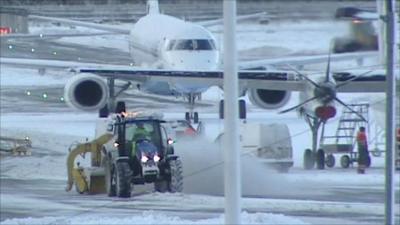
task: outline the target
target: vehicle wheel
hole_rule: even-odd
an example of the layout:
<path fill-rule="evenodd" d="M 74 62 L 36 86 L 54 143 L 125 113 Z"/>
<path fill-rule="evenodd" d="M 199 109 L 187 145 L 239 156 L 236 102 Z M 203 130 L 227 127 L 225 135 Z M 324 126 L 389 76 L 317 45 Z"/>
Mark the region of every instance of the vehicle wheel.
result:
<path fill-rule="evenodd" d="M 110 161 L 110 160 L 107 159 L 105 162 L 104 167 L 105 165 L 105 182 L 107 195 L 111 197 L 116 196 L 116 182 L 114 174 L 114 169 Z"/>
<path fill-rule="evenodd" d="M 189 122 L 190 124 L 190 116 L 189 112 L 186 112 L 185 115 L 185 120 Z"/>
<path fill-rule="evenodd" d="M 245 100 L 241 99 L 239 101 L 239 118 L 242 119 L 246 119 L 246 104 Z"/>
<path fill-rule="evenodd" d="M 326 166 L 330 168 L 334 167 L 335 163 L 335 158 L 332 154 L 328 154 L 326 158 Z"/>
<path fill-rule="evenodd" d="M 343 155 L 340 160 L 341 166 L 343 168 L 348 168 L 350 164 L 350 157 L 347 155 Z"/>
<path fill-rule="evenodd" d="M 198 112 L 194 112 L 194 116 L 193 120 L 196 125 L 199 121 L 199 117 Z"/>
<path fill-rule="evenodd" d="M 318 169 L 323 170 L 325 167 L 325 154 L 323 150 L 321 149 L 320 148 L 317 152 L 316 158 L 317 168 Z"/>
<path fill-rule="evenodd" d="M 117 162 L 114 170 L 116 191 L 116 195 L 119 197 L 127 198 L 131 196 L 131 181 L 130 183 L 131 173 L 130 168 L 128 163 L 126 162 L 119 162 L 118 164 Z"/>
<path fill-rule="evenodd" d="M 169 182 L 168 188 L 171 193 L 180 192 L 182 192 L 183 188 L 183 180 L 182 167 L 182 163 L 179 158 L 175 160 L 173 160 L 169 161 L 170 171 L 171 174 L 170 175 L 171 177 Z"/>
<path fill-rule="evenodd" d="M 155 191 L 163 193 L 168 191 L 168 182 L 165 180 L 161 180 L 163 181 L 158 181 L 154 182 L 154 187 Z"/>
<path fill-rule="evenodd" d="M 304 159 L 303 163 L 304 169 L 309 170 L 313 168 L 314 167 L 315 159 L 313 154 L 311 150 L 312 149 L 306 149 L 304 153 Z"/>
<path fill-rule="evenodd" d="M 365 164 L 368 169 L 371 165 L 371 157 L 369 155 L 366 157 L 366 161 Z"/>

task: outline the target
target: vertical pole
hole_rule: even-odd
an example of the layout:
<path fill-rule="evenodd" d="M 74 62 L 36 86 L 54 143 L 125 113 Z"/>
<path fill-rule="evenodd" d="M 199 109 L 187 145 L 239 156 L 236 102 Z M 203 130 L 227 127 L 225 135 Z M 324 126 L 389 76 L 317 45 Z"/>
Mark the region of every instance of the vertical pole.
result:
<path fill-rule="evenodd" d="M 395 106 L 396 80 L 394 74 L 394 59 L 395 37 L 395 32 L 394 28 L 395 22 L 395 14 L 394 10 L 395 4 L 395 0 L 386 0 L 386 47 L 387 45 L 386 54 L 386 83 L 387 87 L 386 94 L 386 143 L 385 168 L 385 225 L 394 225 L 394 207 L 395 203 L 394 182 L 394 166 L 395 150 L 394 152 L 395 144 Z"/>
<path fill-rule="evenodd" d="M 237 52 L 236 47 L 236 0 L 223 0 L 224 28 L 224 93 L 225 97 L 224 112 L 224 128 L 225 132 L 224 137 L 224 181 L 225 203 L 225 224 L 240 224 L 240 216 L 241 206 L 240 202 L 241 194 L 241 183 L 239 142 L 238 125 L 239 121 L 238 94 Z"/>
<path fill-rule="evenodd" d="M 385 5 L 385 1 L 381 0 L 376 0 L 376 4 L 378 16 L 378 22 L 377 20 L 378 25 L 377 30 L 378 44 L 379 60 L 382 65 L 386 65 L 386 45 L 385 40 L 386 36 L 385 31 L 385 24 L 383 20 L 380 17 L 385 15 L 385 10 L 386 12 Z"/>

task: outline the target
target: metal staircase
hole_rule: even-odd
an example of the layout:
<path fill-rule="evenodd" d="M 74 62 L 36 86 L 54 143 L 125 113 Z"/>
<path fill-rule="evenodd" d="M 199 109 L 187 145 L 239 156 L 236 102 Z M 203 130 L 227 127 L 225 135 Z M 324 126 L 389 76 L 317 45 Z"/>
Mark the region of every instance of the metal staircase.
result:
<path fill-rule="evenodd" d="M 362 126 L 366 127 L 367 131 L 369 130 L 368 122 L 365 121 L 362 119 L 355 113 L 346 108 L 344 108 L 338 123 L 338 126 L 336 130 L 335 135 L 331 136 L 326 136 L 324 133 L 321 135 L 320 146 L 327 154 L 334 153 L 347 153 L 352 152 L 356 141 L 355 139 L 356 133 L 359 127 Z M 359 103 L 357 104 L 349 104 L 348 106 L 356 112 L 364 117 L 368 121 L 369 119 L 369 103 Z"/>

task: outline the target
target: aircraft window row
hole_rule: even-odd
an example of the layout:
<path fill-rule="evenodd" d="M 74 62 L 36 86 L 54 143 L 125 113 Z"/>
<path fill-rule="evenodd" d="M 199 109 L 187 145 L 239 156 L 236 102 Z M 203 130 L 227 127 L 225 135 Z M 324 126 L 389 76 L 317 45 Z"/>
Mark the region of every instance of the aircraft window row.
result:
<path fill-rule="evenodd" d="M 215 44 L 213 40 L 203 39 L 190 39 L 186 40 L 182 39 L 183 40 L 170 40 L 168 45 L 167 48 L 168 51 L 173 50 L 215 50 L 216 48 Z"/>

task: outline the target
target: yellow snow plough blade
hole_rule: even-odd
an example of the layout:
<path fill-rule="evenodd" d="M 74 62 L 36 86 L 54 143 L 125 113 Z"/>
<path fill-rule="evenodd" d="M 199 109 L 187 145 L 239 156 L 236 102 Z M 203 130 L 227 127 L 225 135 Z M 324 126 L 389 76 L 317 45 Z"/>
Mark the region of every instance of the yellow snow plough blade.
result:
<path fill-rule="evenodd" d="M 113 136 L 110 134 L 105 134 L 90 142 L 79 144 L 72 150 L 70 152 L 67 159 L 67 167 L 68 179 L 67 184 L 66 191 L 70 191 L 75 182 L 76 190 L 80 193 L 87 193 L 92 194 L 105 192 L 104 175 L 104 170 L 101 166 L 101 150 L 103 145 L 110 140 Z M 79 166 L 76 168 L 74 168 L 74 163 L 77 156 L 86 154 L 87 153 L 91 153 L 91 167 L 86 168 Z"/>

